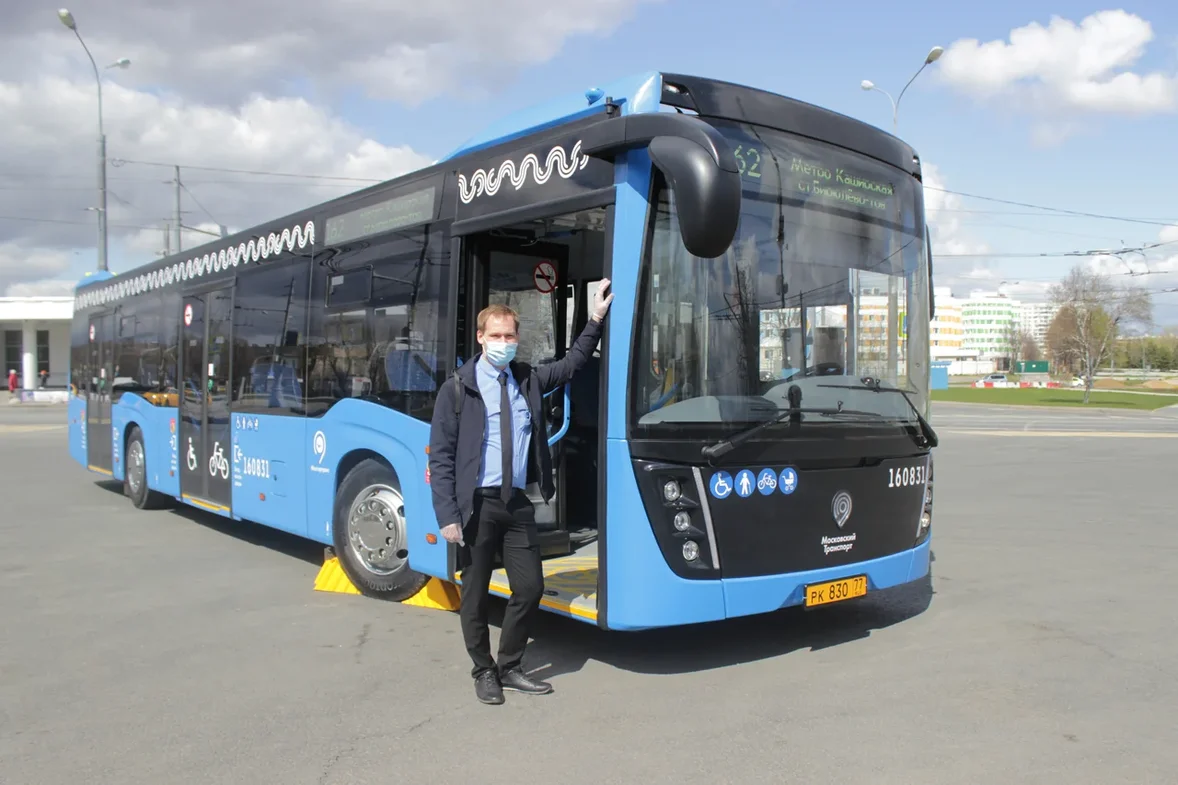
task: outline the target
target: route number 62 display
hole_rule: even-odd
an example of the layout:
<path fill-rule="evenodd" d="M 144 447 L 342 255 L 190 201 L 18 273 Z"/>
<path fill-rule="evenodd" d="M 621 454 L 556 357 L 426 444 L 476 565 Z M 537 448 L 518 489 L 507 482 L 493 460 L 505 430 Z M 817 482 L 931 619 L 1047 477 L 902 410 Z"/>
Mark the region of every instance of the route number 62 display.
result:
<path fill-rule="evenodd" d="M 923 465 L 916 465 L 911 467 L 893 468 L 888 468 L 889 478 L 888 488 L 908 487 L 923 484 L 925 481 L 925 473 L 926 467 Z"/>

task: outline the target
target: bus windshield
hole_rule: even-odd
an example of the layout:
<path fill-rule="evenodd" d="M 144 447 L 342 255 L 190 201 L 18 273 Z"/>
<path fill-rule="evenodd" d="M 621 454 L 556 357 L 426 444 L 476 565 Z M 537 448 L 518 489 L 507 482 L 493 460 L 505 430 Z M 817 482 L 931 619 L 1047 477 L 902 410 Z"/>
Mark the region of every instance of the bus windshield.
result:
<path fill-rule="evenodd" d="M 804 408 L 840 406 L 876 414 L 879 418 L 828 418 L 803 414 L 802 421 L 833 428 L 860 427 L 883 419 L 911 423 L 916 416 L 903 395 L 881 395 L 861 381 L 865 376 L 902 389 L 915 408 L 925 411 L 928 385 L 929 279 L 922 194 L 916 178 L 896 168 L 842 148 L 764 128 L 716 121 L 717 128 L 733 143 L 742 172 L 742 210 L 736 238 L 726 253 L 711 260 L 690 255 L 680 239 L 674 195 L 662 180 L 653 195 L 653 222 L 639 283 L 631 410 L 632 422 L 640 432 L 671 436 L 695 425 L 708 432 L 726 433 L 774 417 L 789 404 L 788 388 L 798 386 Z"/>

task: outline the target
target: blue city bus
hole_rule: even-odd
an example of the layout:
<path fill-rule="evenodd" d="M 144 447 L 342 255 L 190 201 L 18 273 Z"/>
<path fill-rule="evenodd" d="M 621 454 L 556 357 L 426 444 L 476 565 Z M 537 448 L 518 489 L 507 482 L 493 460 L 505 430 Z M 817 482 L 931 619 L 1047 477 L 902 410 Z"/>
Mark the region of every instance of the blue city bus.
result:
<path fill-rule="evenodd" d="M 597 281 L 609 277 L 615 297 L 598 350 L 571 383 L 546 396 L 546 437 L 552 446 L 557 492 L 549 503 L 533 487 L 546 579 L 542 608 L 608 629 L 631 630 L 693 623 L 838 602 L 922 579 L 929 569 L 934 433 L 927 419 L 932 267 L 918 155 L 905 142 L 862 122 L 770 92 L 704 78 L 655 72 L 567 96 L 501 121 L 431 166 L 118 275 L 92 275 L 76 288 L 68 438 L 72 457 L 93 472 L 120 481 L 135 508 L 182 502 L 230 519 L 273 527 L 329 546 L 360 593 L 404 602 L 434 579 L 461 585 L 457 547 L 442 540 L 429 496 L 429 425 L 440 384 L 476 352 L 475 316 L 488 303 L 508 303 L 521 314 L 521 359 L 537 364 L 561 358 L 585 325 Z M 491 591 L 508 597 L 510 585 L 500 568 Z"/>

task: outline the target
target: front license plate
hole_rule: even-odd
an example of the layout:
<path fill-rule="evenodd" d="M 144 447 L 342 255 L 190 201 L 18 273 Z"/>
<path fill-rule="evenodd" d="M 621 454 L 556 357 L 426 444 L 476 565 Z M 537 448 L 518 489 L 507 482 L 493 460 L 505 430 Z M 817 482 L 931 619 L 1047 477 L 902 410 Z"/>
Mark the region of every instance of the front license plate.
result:
<path fill-rule="evenodd" d="M 867 577 L 860 575 L 823 583 L 808 585 L 805 590 L 805 607 L 813 607 L 842 601 L 862 596 L 867 593 Z"/>

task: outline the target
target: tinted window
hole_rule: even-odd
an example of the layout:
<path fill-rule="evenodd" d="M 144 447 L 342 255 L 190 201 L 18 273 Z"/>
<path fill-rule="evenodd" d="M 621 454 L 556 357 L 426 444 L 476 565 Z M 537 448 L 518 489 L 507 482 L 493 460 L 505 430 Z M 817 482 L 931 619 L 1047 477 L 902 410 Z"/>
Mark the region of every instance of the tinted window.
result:
<path fill-rule="evenodd" d="M 320 414 L 337 401 L 349 397 L 378 403 L 428 421 L 446 365 L 443 360 L 449 274 L 448 232 L 434 228 L 425 227 L 345 248 L 326 265 L 316 265 L 313 277 L 312 341 L 308 357 L 309 414 Z M 358 302 L 350 281 L 365 281 L 367 292 Z M 342 282 L 351 296 L 346 303 L 336 299 Z"/>
<path fill-rule="evenodd" d="M 148 294 L 129 298 L 120 304 L 115 313 L 114 360 L 114 377 L 112 383 L 112 397 L 115 401 L 125 392 L 143 393 L 160 391 L 162 387 L 160 344 L 162 298 L 157 294 Z"/>
<path fill-rule="evenodd" d="M 78 311 L 74 316 L 71 327 L 70 378 L 71 391 L 75 394 L 84 394 L 89 390 L 88 353 L 88 317 L 84 311 Z"/>
<path fill-rule="evenodd" d="M 309 262 L 301 260 L 252 266 L 237 277 L 233 313 L 233 406 L 235 411 L 255 411 L 271 414 L 304 413 L 306 322 Z"/>
<path fill-rule="evenodd" d="M 180 331 L 182 322 L 181 299 L 179 288 L 174 286 L 164 289 L 161 296 L 160 343 L 160 366 L 161 390 L 174 395 L 178 393 L 177 380 L 180 339 Z M 169 397 L 169 405 L 176 406 L 179 401 Z"/>
<path fill-rule="evenodd" d="M 23 348 L 23 338 L 21 330 L 4 330 L 5 366 L 4 374 L 6 378 L 10 370 L 14 370 L 18 376 L 23 374 L 22 362 Z"/>
<path fill-rule="evenodd" d="M 362 268 L 328 276 L 327 289 L 327 307 L 333 307 L 353 303 L 364 303 L 371 297 L 372 270 L 368 268 Z"/>

